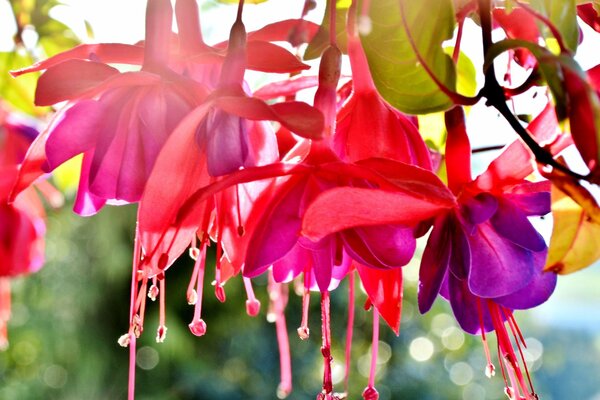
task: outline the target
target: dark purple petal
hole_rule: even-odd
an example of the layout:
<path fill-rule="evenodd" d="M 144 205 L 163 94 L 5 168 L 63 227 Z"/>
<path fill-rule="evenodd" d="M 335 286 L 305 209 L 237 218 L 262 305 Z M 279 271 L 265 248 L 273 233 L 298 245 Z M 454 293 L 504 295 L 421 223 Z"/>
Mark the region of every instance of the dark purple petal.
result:
<path fill-rule="evenodd" d="M 483 223 L 490 219 L 496 211 L 498 204 L 497 198 L 488 193 L 481 193 L 476 196 L 469 199 L 463 203 L 463 211 L 468 221 L 475 225 Z"/>
<path fill-rule="evenodd" d="M 440 291 L 441 286 L 448 269 L 448 264 L 450 259 L 451 245 L 451 237 L 446 216 L 439 216 L 436 219 L 421 260 L 419 275 L 418 303 L 420 312 L 425 313 L 430 309 L 435 299 Z"/>
<path fill-rule="evenodd" d="M 516 244 L 520 246 L 535 252 L 544 251 L 547 247 L 543 238 L 535 229 L 522 211 L 513 205 L 510 201 L 500 200 L 497 211 L 491 219 L 491 223 L 496 232 Z"/>
<path fill-rule="evenodd" d="M 470 270 L 471 262 L 471 252 L 467 236 L 459 222 L 454 216 L 451 216 L 448 221 L 448 227 L 450 231 L 451 250 L 450 253 L 451 257 L 449 263 L 450 270 L 455 277 L 459 279 L 467 279 Z"/>
<path fill-rule="evenodd" d="M 556 286 L 557 280 L 557 274 L 550 272 L 543 272 L 546 256 L 546 252 L 535 253 L 534 258 L 537 272 L 531 283 L 518 291 L 509 295 L 495 299 L 496 302 L 506 307 L 513 309 L 528 309 L 539 305 L 545 302 L 553 292 Z"/>
<path fill-rule="evenodd" d="M 491 317 L 487 311 L 486 300 L 473 295 L 470 291 L 466 280 L 461 280 L 454 278 L 450 273 L 448 276 L 448 286 L 451 306 L 456 319 L 462 329 L 468 333 L 473 334 L 480 334 L 483 322 L 483 327 L 486 332 L 493 330 L 493 325 Z"/>
<path fill-rule="evenodd" d="M 471 268 L 469 276 L 469 287 L 473 294 L 486 298 L 493 298 L 507 295 L 516 292 L 530 283 L 534 276 L 534 265 L 532 252 L 517 245 L 498 234 L 488 222 L 477 226 L 473 235 L 468 237 L 471 251 Z"/>
<path fill-rule="evenodd" d="M 371 227 L 362 227 L 346 230 L 342 232 L 342 236 L 346 251 L 356 260 L 362 264 L 373 267 L 378 268 L 400 267 L 407 264 L 413 256 L 416 246 L 416 241 L 413 235 L 413 229 L 403 227 L 396 225 L 380 225 Z"/>

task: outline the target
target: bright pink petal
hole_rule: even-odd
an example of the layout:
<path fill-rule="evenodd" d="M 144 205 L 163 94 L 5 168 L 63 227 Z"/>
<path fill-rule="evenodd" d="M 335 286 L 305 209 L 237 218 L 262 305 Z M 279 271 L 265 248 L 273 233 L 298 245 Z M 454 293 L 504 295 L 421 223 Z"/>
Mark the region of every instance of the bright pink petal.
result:
<path fill-rule="evenodd" d="M 46 143 L 46 153 L 49 169 L 52 170 L 78 154 L 83 153 L 93 148 L 103 131 L 102 127 L 107 123 L 106 118 L 106 110 L 103 104 L 95 100 L 81 100 L 72 107 L 61 113 L 59 119 L 54 121 L 50 128 L 50 134 Z"/>
<path fill-rule="evenodd" d="M 255 31 L 248 33 L 248 41 L 260 40 L 263 41 L 293 41 L 291 40 L 298 37 L 303 41 L 300 43 L 294 43 L 294 45 L 310 42 L 319 29 L 319 25 L 303 19 L 288 19 L 269 24 Z"/>
<path fill-rule="evenodd" d="M 82 216 L 90 216 L 95 214 L 106 204 L 106 199 L 96 196 L 89 191 L 89 172 L 93 156 L 93 150 L 85 153 L 83 158 L 79 183 L 73 208 L 74 212 Z"/>
<path fill-rule="evenodd" d="M 42 74 L 38 80 L 34 101 L 37 106 L 46 106 L 69 100 L 74 100 L 82 94 L 114 75 L 119 74 L 118 70 L 105 64 L 93 61 L 75 60 L 66 61 L 49 68 Z"/>
<path fill-rule="evenodd" d="M 464 112 L 462 107 L 455 107 L 445 113 L 445 122 L 448 133 L 446 145 L 446 162 L 449 188 L 455 193 L 461 191 L 463 185 L 471 182 L 471 149 L 469 139 L 467 135 Z"/>
<path fill-rule="evenodd" d="M 314 240 L 318 240 L 331 233 L 359 226 L 369 226 L 385 224 L 397 224 L 411 226 L 430 218 L 453 206 L 440 199 L 420 198 L 410 194 L 372 189 L 344 187 L 329 190 L 317 197 L 305 213 L 302 234 Z"/>
<path fill-rule="evenodd" d="M 403 289 L 402 268 L 394 268 L 385 270 L 369 268 L 358 263 L 355 263 L 358 272 L 363 286 L 368 296 L 370 301 L 379 312 L 383 318 L 396 334 L 399 334 L 402 306 Z"/>
<path fill-rule="evenodd" d="M 265 100 L 274 99 L 278 97 L 286 97 L 296 95 L 301 90 L 312 88 L 315 88 L 318 84 L 318 76 L 301 76 L 299 75 L 290 79 L 275 82 L 267 84 L 253 93 L 253 96 Z"/>
<path fill-rule="evenodd" d="M 261 220 L 252 235 L 252 245 L 248 247 L 244 272 L 244 276 L 253 277 L 262 273 L 273 263 L 285 256 L 293 247 L 297 243 L 302 222 L 300 214 L 300 206 L 305 190 L 306 185 L 302 183 L 302 178 L 292 178 L 283 185 L 266 208 L 264 214 L 260 216 Z"/>
<path fill-rule="evenodd" d="M 253 70 L 270 73 L 289 73 L 302 71 L 310 68 L 310 66 L 301 62 L 299 59 L 287 50 L 281 47 L 271 43 L 263 41 L 251 41 L 247 43 L 247 68 Z"/>
<path fill-rule="evenodd" d="M 158 261 L 162 254 L 168 254 L 168 265 L 174 261 L 185 249 L 189 244 L 202 220 L 205 209 L 203 204 L 199 206 L 187 214 L 185 218 L 176 219 L 180 208 L 195 190 L 208 184 L 209 180 L 205 167 L 206 162 L 202 150 L 198 146 L 195 139 L 195 131 L 197 126 L 205 116 L 208 110 L 208 106 L 201 106 L 192 111 L 179 125 L 168 139 L 156 161 L 146 186 L 139 208 L 138 218 L 143 246 L 149 259 L 150 266 L 157 272 Z"/>
<path fill-rule="evenodd" d="M 25 68 L 10 72 L 14 77 L 26 73 L 48 69 L 65 61 L 72 60 L 88 60 L 106 63 L 135 64 L 142 65 L 144 48 L 140 46 L 115 43 L 102 43 L 100 44 L 83 44 L 44 60 Z"/>
<path fill-rule="evenodd" d="M 244 97 L 222 96 L 215 100 L 217 106 L 228 113 L 252 120 L 267 120 L 278 121 L 293 132 L 303 137 L 315 139 L 321 137 L 323 126 L 323 115 L 316 109 L 303 102 L 294 101 L 274 104 L 270 106 L 263 101 L 252 97 Z"/>

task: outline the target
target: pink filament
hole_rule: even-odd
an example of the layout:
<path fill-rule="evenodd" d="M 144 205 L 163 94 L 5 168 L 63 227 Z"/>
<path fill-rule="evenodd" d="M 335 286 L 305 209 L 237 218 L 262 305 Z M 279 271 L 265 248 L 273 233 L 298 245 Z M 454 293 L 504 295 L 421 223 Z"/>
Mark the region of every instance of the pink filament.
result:
<path fill-rule="evenodd" d="M 250 316 L 255 316 L 259 314 L 260 308 L 260 301 L 256 299 L 250 278 L 243 277 L 244 286 L 247 294 L 247 299 L 246 304 L 247 314 Z"/>
<path fill-rule="evenodd" d="M 372 352 L 370 372 L 368 384 L 369 386 L 374 388 L 376 372 L 378 352 L 379 334 L 379 313 L 376 307 L 373 307 L 373 327 L 372 348 Z"/>
<path fill-rule="evenodd" d="M 280 383 L 278 389 L 278 397 L 281 398 L 287 397 L 292 391 L 292 376 L 291 357 L 289 345 L 289 340 L 285 316 L 285 310 L 288 299 L 287 286 L 274 281 L 271 273 L 269 273 L 269 285 L 268 289 L 271 300 L 271 308 L 275 315 L 275 324 L 280 357 Z"/>
<path fill-rule="evenodd" d="M 130 337 L 129 342 L 129 369 L 128 392 L 128 400 L 134 400 L 135 394 L 135 378 L 136 356 L 136 336 L 132 331 L 129 334 Z"/>
<path fill-rule="evenodd" d="M 203 295 L 203 287 L 205 267 L 205 256 L 206 244 L 202 243 L 200 250 L 200 253 L 197 259 L 195 264 L 194 271 L 197 277 L 196 285 L 197 299 L 194 308 L 194 312 L 193 323 L 201 320 L 202 301 Z"/>
<path fill-rule="evenodd" d="M 308 317 L 310 301 L 310 290 L 305 286 L 302 299 L 302 315 L 301 324 L 298 330 L 299 335 L 301 340 L 306 340 L 309 336 Z"/>
<path fill-rule="evenodd" d="M 7 278 L 0 278 L 0 351 L 8 346 L 8 336 L 7 325 L 11 315 L 11 303 L 10 280 Z"/>
<path fill-rule="evenodd" d="M 355 275 L 353 269 L 348 275 L 348 316 L 346 337 L 345 360 L 345 376 L 344 381 L 345 393 L 349 393 L 349 380 L 351 361 L 351 354 L 353 331 L 355 307 Z"/>
<path fill-rule="evenodd" d="M 324 360 L 323 390 L 323 394 L 328 395 L 332 393 L 333 389 L 331 365 L 333 359 L 331 355 L 331 341 L 330 318 L 330 301 L 329 292 L 327 291 L 321 293 L 321 306 L 322 328 L 322 346 L 321 350 Z"/>

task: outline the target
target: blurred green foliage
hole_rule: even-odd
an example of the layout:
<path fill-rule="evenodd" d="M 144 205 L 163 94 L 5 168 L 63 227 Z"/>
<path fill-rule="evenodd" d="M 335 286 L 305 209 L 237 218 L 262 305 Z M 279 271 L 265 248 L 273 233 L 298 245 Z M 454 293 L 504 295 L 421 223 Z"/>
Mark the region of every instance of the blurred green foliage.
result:
<path fill-rule="evenodd" d="M 107 208 L 95 217 L 86 219 L 75 215 L 67 208 L 49 215 L 47 265 L 38 274 L 13 281 L 13 317 L 9 326 L 10 348 L 0 355 L 0 399 L 92 399 L 125 398 L 127 388 L 128 351 L 117 344 L 117 339 L 128 327 L 130 265 L 135 211 L 135 206 Z M 167 271 L 167 340 L 161 344 L 155 343 L 155 332 L 158 322 L 158 304 L 148 302 L 144 333 L 138 342 L 137 399 L 274 399 L 279 377 L 279 360 L 274 325 L 266 321 L 266 279 L 256 281 L 255 290 L 263 306 L 259 316 L 253 319 L 245 314 L 245 294 L 240 278 L 235 278 L 226 284 L 227 302 L 222 304 L 217 301 L 208 283 L 214 277 L 208 272 L 203 316 L 208 326 L 207 335 L 198 339 L 187 328 L 194 310 L 186 303 L 185 294 L 193 263 L 185 257 Z M 408 266 L 401 334 L 397 338 L 388 327 L 382 327 L 379 374 L 377 387 L 383 399 L 498 399 L 503 397 L 503 383 L 500 371 L 491 381 L 484 376 L 485 359 L 479 338 L 463 334 L 456 326 L 445 302 L 439 300 L 431 313 L 419 317 L 416 305 L 415 267 Z M 545 327 L 521 314 L 517 316 L 530 343 L 529 358 L 535 386 L 543 399 L 590 399 L 598 391 L 592 371 L 600 371 L 600 351 L 591 334 Z M 320 326 L 317 296 L 313 295 L 310 314 L 311 338 L 303 342 L 294 334 L 300 321 L 301 298 L 291 292 L 287 313 L 294 377 L 293 399 L 314 399 L 321 383 Z M 351 379 L 351 398 L 357 398 L 366 384 L 370 359 L 371 315 L 363 310 L 361 299 L 357 302 Z M 332 317 L 334 368 L 337 390 L 342 391 L 347 298 L 345 281 L 332 295 Z M 493 338 L 490 343 L 492 351 L 495 347 Z"/>

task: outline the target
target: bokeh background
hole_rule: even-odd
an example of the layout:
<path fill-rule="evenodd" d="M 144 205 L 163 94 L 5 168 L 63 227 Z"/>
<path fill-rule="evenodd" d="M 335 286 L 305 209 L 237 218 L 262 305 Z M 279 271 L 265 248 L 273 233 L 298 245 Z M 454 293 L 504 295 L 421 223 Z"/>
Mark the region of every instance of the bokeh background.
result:
<path fill-rule="evenodd" d="M 102 399 L 126 397 L 128 353 L 116 341 L 128 329 L 129 285 L 135 206 L 108 207 L 93 218 L 81 218 L 71 213 L 72 179 L 66 171 L 54 182 L 67 192 L 67 204 L 59 210 L 48 210 L 47 263 L 37 275 L 13 280 L 13 314 L 9 327 L 10 347 L 0 354 L 0 399 Z M 255 290 L 263 305 L 260 316 L 252 318 L 245 315 L 245 294 L 238 278 L 226 284 L 227 302 L 221 305 L 208 289 L 203 310 L 209 331 L 203 338 L 194 337 L 187 328 L 194 309 L 186 303 L 185 294 L 193 262 L 185 256 L 170 269 L 167 282 L 167 340 L 159 345 L 155 341 L 159 305 L 149 303 L 144 333 L 138 343 L 137 399 L 273 399 L 279 380 L 279 360 L 274 325 L 266 321 L 266 279 L 256 281 Z M 382 327 L 377 387 L 382 399 L 504 399 L 501 373 L 492 379 L 484 377 L 485 360 L 480 338 L 463 334 L 454 321 L 448 304 L 439 299 L 430 313 L 421 317 L 416 306 L 417 259 L 405 269 L 405 300 L 400 337 L 396 337 L 387 327 Z M 600 400 L 600 269 L 598 265 L 560 279 L 554 298 L 537 309 L 516 315 L 529 347 L 525 353 L 540 399 Z M 143 37 L 143 1 L 0 1 L 0 96 L 17 96 L 14 82 L 5 71 L 29 63 L 41 54 L 53 54 L 84 40 L 111 41 L 134 42 Z M 314 294 L 309 318 L 313 334 L 308 341 L 300 341 L 295 333 L 300 321 L 301 298 L 291 292 L 287 314 L 293 365 L 294 390 L 291 399 L 314 399 L 320 388 L 322 365 L 320 347 L 318 298 Z M 370 359 L 371 315 L 361 309 L 364 296 L 357 303 L 350 391 L 356 398 L 366 384 Z M 348 288 L 344 282 L 332 295 L 334 376 L 338 389 L 342 388 Z M 220 21 L 214 26 L 205 26 L 205 34 L 217 41 L 225 38 L 234 9 L 211 0 L 203 3 L 204 21 Z M 31 21 L 38 35 L 26 51 L 15 52 L 13 36 L 17 26 L 12 13 L 15 8 L 35 10 Z M 260 26 L 266 18 L 300 14 L 301 1 L 294 10 L 287 0 L 271 0 L 268 14 L 258 6 L 247 8 L 255 17 L 247 25 Z M 28 110 L 26 95 L 20 100 L 26 112 L 43 114 L 42 110 Z M 20 81 L 23 90 L 32 92 L 33 81 Z M 318 21 L 322 11 L 316 10 L 311 17 Z M 476 159 L 481 167 L 487 162 L 485 157 Z M 550 221 L 541 222 L 548 229 Z"/>

